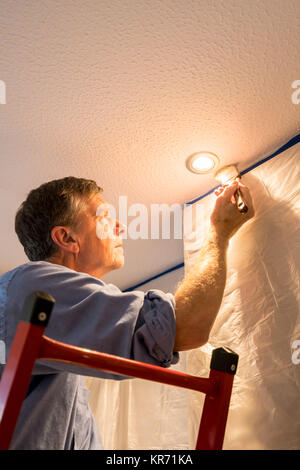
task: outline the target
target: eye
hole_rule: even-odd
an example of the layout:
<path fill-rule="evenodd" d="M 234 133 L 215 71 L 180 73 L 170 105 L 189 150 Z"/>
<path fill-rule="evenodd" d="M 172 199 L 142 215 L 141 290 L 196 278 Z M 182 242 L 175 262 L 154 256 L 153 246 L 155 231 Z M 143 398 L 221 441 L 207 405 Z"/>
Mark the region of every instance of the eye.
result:
<path fill-rule="evenodd" d="M 107 218 L 109 214 L 107 210 L 106 212 L 101 213 L 97 215 L 96 213 L 96 218 L 100 219 Z"/>

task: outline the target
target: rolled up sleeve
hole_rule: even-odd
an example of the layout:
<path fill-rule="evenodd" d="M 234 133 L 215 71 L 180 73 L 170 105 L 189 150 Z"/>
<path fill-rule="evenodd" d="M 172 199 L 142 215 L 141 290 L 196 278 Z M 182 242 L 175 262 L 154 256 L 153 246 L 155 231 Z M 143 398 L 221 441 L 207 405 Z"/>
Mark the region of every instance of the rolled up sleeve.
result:
<path fill-rule="evenodd" d="M 134 356 L 139 357 L 142 362 L 149 362 L 149 356 L 162 367 L 168 367 L 172 364 L 176 364 L 179 359 L 179 354 L 173 352 L 176 328 L 175 315 L 174 316 L 175 302 L 173 294 L 166 294 L 158 290 L 151 290 L 146 293 L 143 305 L 140 311 L 134 336 Z"/>

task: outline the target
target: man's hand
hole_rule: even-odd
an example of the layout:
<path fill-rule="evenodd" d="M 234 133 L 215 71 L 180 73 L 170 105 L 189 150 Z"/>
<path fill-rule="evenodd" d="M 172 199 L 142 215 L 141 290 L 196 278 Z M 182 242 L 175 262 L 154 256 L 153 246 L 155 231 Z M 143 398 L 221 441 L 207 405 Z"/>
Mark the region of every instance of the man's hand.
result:
<path fill-rule="evenodd" d="M 251 219 L 255 213 L 251 196 L 249 189 L 240 182 L 235 180 L 231 185 L 226 184 L 216 190 L 215 194 L 217 198 L 212 212 L 210 218 L 211 225 L 219 235 L 229 240 L 245 222 Z M 242 213 L 238 210 L 234 196 L 237 189 L 240 189 L 248 209 L 247 213 Z"/>

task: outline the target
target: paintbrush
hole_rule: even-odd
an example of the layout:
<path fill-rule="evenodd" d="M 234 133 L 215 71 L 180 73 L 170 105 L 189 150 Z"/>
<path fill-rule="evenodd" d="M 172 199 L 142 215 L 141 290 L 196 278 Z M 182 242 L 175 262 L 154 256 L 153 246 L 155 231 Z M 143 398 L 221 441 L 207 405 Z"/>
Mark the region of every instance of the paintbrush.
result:
<path fill-rule="evenodd" d="M 222 185 L 231 183 L 235 180 L 237 179 L 241 179 L 241 176 L 236 166 L 237 165 L 229 165 L 222 168 L 215 173 L 215 177 Z M 241 192 L 239 188 L 234 194 L 235 199 L 238 210 L 242 213 L 246 213 L 248 210 L 248 208 L 244 200 Z"/>

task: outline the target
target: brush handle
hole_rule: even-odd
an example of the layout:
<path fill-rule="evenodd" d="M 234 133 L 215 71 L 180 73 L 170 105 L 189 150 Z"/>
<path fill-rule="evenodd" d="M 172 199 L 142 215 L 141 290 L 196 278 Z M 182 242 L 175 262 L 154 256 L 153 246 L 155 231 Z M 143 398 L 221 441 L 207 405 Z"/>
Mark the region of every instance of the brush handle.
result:
<path fill-rule="evenodd" d="M 238 210 L 242 213 L 246 213 L 248 210 L 248 208 L 245 202 L 241 193 L 240 189 L 238 189 L 234 194 L 234 195 L 236 202 Z"/>

